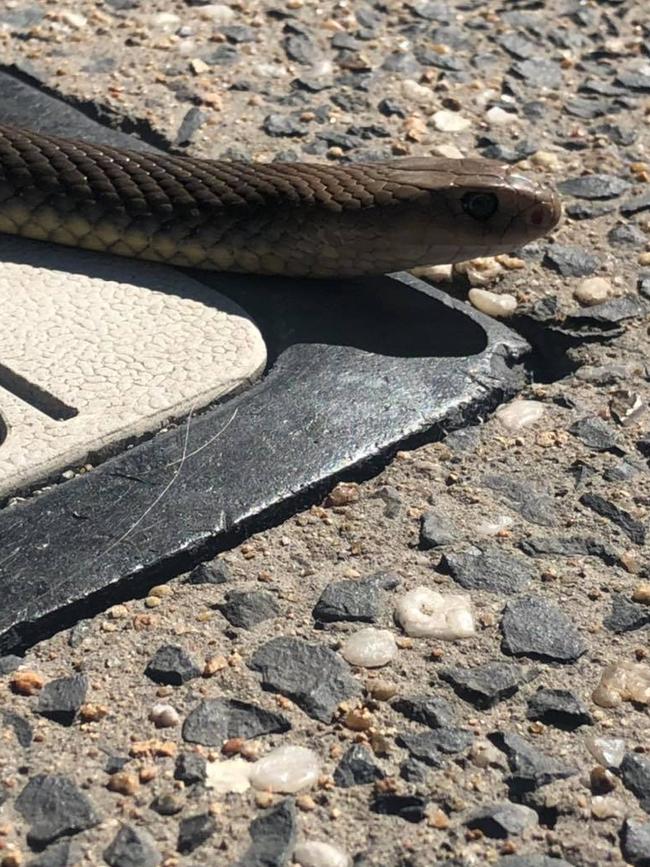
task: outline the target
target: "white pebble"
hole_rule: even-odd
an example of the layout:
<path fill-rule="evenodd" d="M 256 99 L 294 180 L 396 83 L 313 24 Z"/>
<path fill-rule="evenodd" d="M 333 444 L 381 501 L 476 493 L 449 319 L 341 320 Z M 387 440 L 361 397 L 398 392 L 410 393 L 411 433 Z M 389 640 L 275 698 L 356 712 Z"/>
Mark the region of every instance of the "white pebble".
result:
<path fill-rule="evenodd" d="M 611 738 L 600 736 L 588 736 L 585 742 L 589 751 L 599 764 L 607 768 L 615 768 L 619 767 L 624 757 L 626 750 L 626 745 L 624 740 L 620 738 Z"/>
<path fill-rule="evenodd" d="M 512 124 L 517 120 L 516 115 L 503 109 L 498 106 L 494 106 L 487 111 L 485 116 L 488 123 L 492 126 Z"/>
<path fill-rule="evenodd" d="M 483 287 L 493 284 L 499 280 L 504 270 L 500 261 L 495 257 L 476 257 L 476 258 L 454 264 L 454 270 L 456 273 L 465 274 L 469 282 L 472 287 Z"/>
<path fill-rule="evenodd" d="M 435 99 L 435 95 L 432 89 L 424 86 L 413 80 L 407 79 L 402 84 L 402 93 L 405 98 L 420 105 L 430 105 Z"/>
<path fill-rule="evenodd" d="M 250 776 L 251 785 L 256 789 L 289 794 L 297 792 L 315 784 L 321 772 L 321 761 L 315 752 L 309 749 L 298 746 L 287 745 L 276 748 L 253 765 Z"/>
<path fill-rule="evenodd" d="M 640 663 L 633 663 L 627 659 L 620 662 L 609 665 L 602 672 L 600 681 L 592 695 L 593 702 L 602 707 L 616 707 L 623 701 L 631 701 L 645 705 L 650 705 L 650 666 Z"/>
<path fill-rule="evenodd" d="M 206 767 L 206 786 L 219 794 L 225 794 L 230 792 L 243 793 L 251 787 L 250 776 L 254 766 L 241 757 L 237 756 L 225 761 L 207 762 Z"/>
<path fill-rule="evenodd" d="M 476 288 L 472 288 L 469 292 L 469 299 L 471 304 L 480 311 L 490 316 L 499 318 L 511 316 L 515 311 L 517 307 L 517 302 L 514 296 L 507 294 L 498 294 L 484 289 Z"/>
<path fill-rule="evenodd" d="M 393 634 L 388 630 L 369 627 L 360 630 L 348 637 L 341 647 L 341 653 L 345 660 L 352 665 L 361 666 L 368 668 L 372 668 L 384 666 L 392 660 L 397 653 L 397 646 Z"/>
<path fill-rule="evenodd" d="M 517 399 L 506 405 L 499 407 L 496 412 L 496 416 L 501 424 L 510 431 L 515 432 L 523 428 L 533 424 L 541 419 L 545 412 L 545 405 L 539 401 L 521 399 Z"/>
<path fill-rule="evenodd" d="M 510 528 L 514 525 L 514 519 L 506 515 L 499 515 L 493 519 L 480 522 L 476 527 L 476 534 L 484 536 L 495 536 L 499 533 Z"/>
<path fill-rule="evenodd" d="M 180 721 L 179 715 L 175 708 L 168 704 L 159 703 L 152 706 L 149 714 L 149 718 L 158 728 L 173 727 L 178 725 Z"/>
<path fill-rule="evenodd" d="M 351 859 L 347 852 L 329 843 L 321 841 L 309 841 L 297 845 L 294 851 L 293 856 L 294 861 L 302 867 L 350 867 Z"/>
<path fill-rule="evenodd" d="M 224 4 L 215 3 L 217 4 L 210 4 L 200 7 L 199 14 L 202 19 L 209 20 L 218 26 L 230 23 L 235 19 L 235 13 L 233 9 Z"/>
<path fill-rule="evenodd" d="M 610 298 L 612 294 L 613 288 L 609 280 L 603 277 L 591 277 L 583 280 L 576 288 L 573 293 L 575 299 L 583 306 L 593 306 L 604 302 Z"/>
<path fill-rule="evenodd" d="M 182 19 L 176 14 L 167 12 L 161 12 L 153 17 L 153 26 L 165 29 L 174 29 L 178 27 Z"/>
<path fill-rule="evenodd" d="M 432 148 L 432 154 L 449 159 L 462 159 L 464 156 L 463 152 L 454 144 L 441 144 Z"/>
<path fill-rule="evenodd" d="M 427 279 L 434 283 L 449 282 L 453 282 L 453 265 L 449 264 L 441 264 L 443 265 L 423 266 L 417 266 L 410 271 L 414 276 Z"/>
<path fill-rule="evenodd" d="M 453 111 L 445 110 L 439 110 L 433 114 L 432 121 L 436 129 L 443 132 L 459 132 L 464 131 L 471 127 L 472 122 L 458 113 Z"/>
<path fill-rule="evenodd" d="M 62 22 L 75 29 L 83 29 L 87 23 L 86 17 L 82 14 L 71 11 L 62 11 L 59 15 L 59 17 Z"/>
<path fill-rule="evenodd" d="M 421 637 L 430 637 L 442 640 L 453 640 L 474 636 L 475 630 L 470 600 L 467 596 L 455 594 L 441 594 L 427 587 L 420 586 L 402 596 L 396 606 L 396 618 L 408 636 Z"/>

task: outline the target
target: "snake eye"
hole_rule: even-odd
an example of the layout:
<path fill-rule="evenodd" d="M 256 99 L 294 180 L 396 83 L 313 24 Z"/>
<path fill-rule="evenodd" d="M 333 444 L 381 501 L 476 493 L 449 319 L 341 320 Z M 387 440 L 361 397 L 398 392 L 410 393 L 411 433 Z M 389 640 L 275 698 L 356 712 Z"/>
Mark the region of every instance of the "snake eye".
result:
<path fill-rule="evenodd" d="M 463 210 L 474 219 L 480 221 L 487 221 L 498 209 L 498 201 L 497 196 L 492 193 L 476 192 L 470 192 L 463 195 L 461 199 Z"/>

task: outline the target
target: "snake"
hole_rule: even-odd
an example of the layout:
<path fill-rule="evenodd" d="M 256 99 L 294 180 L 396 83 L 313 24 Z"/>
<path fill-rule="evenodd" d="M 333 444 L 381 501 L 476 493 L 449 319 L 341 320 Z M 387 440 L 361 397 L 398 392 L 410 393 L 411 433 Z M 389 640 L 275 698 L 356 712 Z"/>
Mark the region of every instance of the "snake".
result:
<path fill-rule="evenodd" d="M 324 163 L 298 162 L 231 162 L 158 152 L 116 148 L 0 124 L 0 232 L 37 240 L 186 267 L 266 275 L 325 278 L 370 276 L 512 252 L 551 231 L 561 218 L 561 201 L 552 185 L 538 182 L 511 165 L 484 158 L 403 157 L 374 162 Z"/>

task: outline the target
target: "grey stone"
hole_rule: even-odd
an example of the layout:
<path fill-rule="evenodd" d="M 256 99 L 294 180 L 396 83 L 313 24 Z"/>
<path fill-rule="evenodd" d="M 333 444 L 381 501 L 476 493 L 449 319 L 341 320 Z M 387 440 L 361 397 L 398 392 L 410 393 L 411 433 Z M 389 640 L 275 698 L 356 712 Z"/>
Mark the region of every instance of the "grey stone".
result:
<path fill-rule="evenodd" d="M 203 700 L 189 713 L 182 726 L 182 736 L 185 741 L 202 745 L 221 747 L 228 738 L 239 737 L 247 739 L 259 737 L 264 734 L 285 732 L 291 728 L 290 722 L 281 714 L 265 710 L 253 704 L 233 699 L 217 698 Z"/>
<path fill-rule="evenodd" d="M 574 867 L 574 865 L 561 858 L 556 858 L 544 855 L 534 854 L 530 855 L 508 855 L 501 858 L 496 862 L 495 867 Z"/>
<path fill-rule="evenodd" d="M 607 240 L 611 246 L 623 246 L 639 248 L 644 247 L 647 242 L 647 237 L 635 224 L 619 224 L 612 228 L 607 235 Z"/>
<path fill-rule="evenodd" d="M 626 753 L 620 766 L 621 776 L 625 787 L 631 791 L 638 799 L 642 808 L 646 811 L 650 813 L 650 758 L 644 756 L 636 753 L 630 752 Z"/>
<path fill-rule="evenodd" d="M 218 585 L 232 581 L 232 576 L 229 567 L 223 560 L 213 560 L 215 561 L 201 563 L 194 568 L 188 575 L 187 582 L 191 584 L 213 584 Z"/>
<path fill-rule="evenodd" d="M 210 838 L 214 834 L 217 829 L 217 824 L 213 816 L 207 813 L 204 813 L 184 818 L 180 821 L 177 842 L 177 850 L 181 855 L 186 855 L 191 853 Z"/>
<path fill-rule="evenodd" d="M 503 838 L 521 834 L 527 829 L 538 824 L 537 812 L 526 806 L 506 801 L 487 805 L 476 810 L 463 823 L 472 829 L 479 829 L 487 836 L 493 838 Z"/>
<path fill-rule="evenodd" d="M 565 277 L 578 277 L 592 275 L 600 265 L 600 258 L 584 249 L 574 245 L 564 245 L 554 244 L 548 247 L 544 259 L 544 263 Z"/>
<path fill-rule="evenodd" d="M 392 707 L 410 720 L 423 724 L 431 728 L 446 728 L 453 727 L 455 720 L 455 714 L 449 702 L 437 696 L 419 695 L 399 697 L 392 702 Z"/>
<path fill-rule="evenodd" d="M 420 795 L 396 794 L 389 792 L 379 792 L 375 794 L 371 807 L 372 811 L 381 815 L 393 815 L 412 823 L 419 823 L 424 819 L 426 814 L 427 800 Z"/>
<path fill-rule="evenodd" d="M 292 798 L 286 798 L 277 805 L 252 821 L 249 827 L 251 843 L 241 860 L 236 863 L 235 867 L 286 867 L 294 848 L 297 834 L 297 824 L 295 804 Z"/>
<path fill-rule="evenodd" d="M 372 760 L 372 756 L 368 749 L 360 744 L 355 744 L 347 749 L 334 771 L 333 778 L 336 785 L 343 788 L 372 783 L 377 779 L 383 778 L 384 774 L 381 770 Z"/>
<path fill-rule="evenodd" d="M 0 676 L 3 676 L 13 672 L 22 664 L 24 660 L 20 656 L 9 654 L 4 656 L 0 656 Z"/>
<path fill-rule="evenodd" d="M 471 668 L 465 668 L 457 666 L 452 666 L 441 669 L 438 673 L 441 679 L 452 684 L 458 695 L 479 708 L 488 708 L 516 693 L 520 685 L 529 681 L 535 674 L 529 669 L 525 669 L 515 663 L 505 662 L 490 662 Z"/>
<path fill-rule="evenodd" d="M 77 858 L 73 856 L 71 844 L 69 840 L 63 840 L 48 847 L 35 858 L 28 861 L 26 867 L 73 867 L 77 862 Z"/>
<path fill-rule="evenodd" d="M 80 707 L 85 700 L 88 686 L 88 678 L 84 675 L 73 675 L 73 676 L 58 678 L 46 684 L 41 691 L 36 709 L 37 713 L 61 724 L 68 726 L 72 724 Z"/>
<path fill-rule="evenodd" d="M 617 202 L 611 202 L 580 200 L 568 203 L 565 207 L 566 214 L 572 219 L 579 220 L 595 219 L 616 210 L 617 206 Z"/>
<path fill-rule="evenodd" d="M 650 75 L 640 72 L 631 71 L 633 72 L 619 72 L 616 77 L 615 82 L 625 88 L 634 91 L 645 93 L 650 93 Z"/>
<path fill-rule="evenodd" d="M 184 782 L 186 786 L 189 786 L 205 782 L 207 774 L 206 763 L 206 759 L 198 753 L 190 752 L 183 752 L 178 755 L 175 766 L 174 778 Z"/>
<path fill-rule="evenodd" d="M 70 836 L 97 825 L 100 821 L 100 817 L 86 795 L 80 791 L 70 779 L 62 775 L 38 774 L 31 778 L 16 799 L 15 807 L 30 826 L 27 836 L 28 842 L 31 846 L 42 847 L 64 836 Z"/>
<path fill-rule="evenodd" d="M 294 118 L 277 113 L 273 113 L 266 116 L 263 122 L 263 129 L 266 134 L 273 137 L 304 137 L 307 133 L 307 128 Z"/>
<path fill-rule="evenodd" d="M 12 729 L 17 740 L 21 747 L 27 748 L 31 745 L 33 734 L 32 727 L 26 719 L 15 711 L 8 710 L 0 711 L 0 716 L 3 725 Z"/>
<path fill-rule="evenodd" d="M 201 676 L 202 670 L 183 648 L 173 645 L 163 645 L 156 652 L 145 669 L 145 674 L 156 683 L 177 686 Z"/>
<path fill-rule="evenodd" d="M 517 77 L 525 80 L 528 85 L 542 88 L 559 89 L 563 87 L 563 78 L 562 71 L 559 65 L 551 61 L 543 59 L 529 59 L 515 62 L 510 68 L 510 72 L 514 73 Z"/>
<path fill-rule="evenodd" d="M 597 557 L 607 564 L 612 565 L 618 563 L 618 557 L 616 553 L 601 541 L 595 538 L 587 536 L 561 536 L 548 535 L 542 536 L 529 537 L 520 541 L 520 547 L 528 556 L 593 556 Z"/>
<path fill-rule="evenodd" d="M 235 46 L 226 44 L 222 44 L 212 51 L 201 56 L 202 60 L 209 65 L 213 66 L 232 65 L 238 58 L 238 52 Z"/>
<path fill-rule="evenodd" d="M 245 25 L 225 25 L 220 28 L 221 33 L 223 33 L 229 41 L 238 44 L 256 41 L 256 33 L 254 29 Z"/>
<path fill-rule="evenodd" d="M 460 535 L 457 527 L 447 518 L 443 515 L 432 510 L 428 510 L 422 517 L 420 531 L 420 547 L 425 550 L 445 545 L 451 544 L 457 541 Z"/>
<path fill-rule="evenodd" d="M 233 590 L 226 593 L 225 602 L 218 606 L 222 614 L 233 626 L 246 629 L 250 629 L 264 621 L 278 616 L 281 610 L 276 598 L 270 593 L 266 591 L 251 591 Z"/>
<path fill-rule="evenodd" d="M 146 830 L 128 825 L 122 825 L 105 851 L 103 856 L 105 861 L 112 867 L 155 867 L 161 862 L 161 855 L 156 849 L 154 840 Z"/>
<path fill-rule="evenodd" d="M 410 756 L 400 764 L 400 776 L 408 782 L 417 783 L 421 783 L 426 782 L 430 769 L 428 765 L 412 756 Z"/>
<path fill-rule="evenodd" d="M 471 732 L 458 728 L 441 728 L 415 733 L 403 733 L 398 736 L 397 743 L 407 749 L 411 756 L 420 761 L 433 767 L 440 767 L 443 762 L 443 755 L 460 753 L 471 746 L 473 739 Z"/>
<path fill-rule="evenodd" d="M 180 123 L 174 142 L 175 147 L 184 147 L 189 145 L 194 135 L 206 121 L 207 115 L 196 106 L 192 106 L 186 113 Z"/>
<path fill-rule="evenodd" d="M 618 634 L 636 630 L 650 625 L 650 606 L 629 600 L 623 594 L 615 593 L 612 598 L 611 612 L 603 620 L 603 624 L 611 631 Z"/>
<path fill-rule="evenodd" d="M 583 725 L 592 725 L 594 721 L 585 704 L 571 690 L 546 688 L 540 688 L 534 695 L 529 698 L 527 705 L 527 715 L 529 719 L 535 719 L 565 730 L 572 730 Z"/>
<path fill-rule="evenodd" d="M 629 182 L 614 175 L 604 174 L 593 174 L 576 177 L 560 182 L 557 186 L 560 192 L 577 198 L 594 199 L 606 199 L 616 197 L 629 190 L 631 186 Z"/>
<path fill-rule="evenodd" d="M 568 430 L 590 448 L 596 451 L 608 451 L 618 446 L 618 437 L 614 429 L 609 425 L 600 419 L 593 417 L 586 417 L 577 421 L 570 426 Z"/>
<path fill-rule="evenodd" d="M 149 807 L 160 815 L 166 816 L 175 815 L 182 811 L 185 805 L 185 799 L 180 793 L 171 791 L 163 791 L 156 795 Z"/>
<path fill-rule="evenodd" d="M 282 43 L 286 54 L 289 59 L 301 64 L 308 65 L 312 65 L 316 59 L 317 55 L 316 47 L 310 37 L 302 33 L 295 33 L 287 36 Z"/>
<path fill-rule="evenodd" d="M 621 204 L 620 209 L 621 214 L 626 217 L 631 217 L 643 211 L 650 209 L 650 193 L 646 192 L 638 195 L 627 200 Z"/>
<path fill-rule="evenodd" d="M 496 547 L 483 550 L 475 547 L 471 547 L 463 551 L 446 553 L 443 557 L 439 568 L 449 573 L 456 583 L 469 590 L 484 590 L 489 592 L 510 595 L 520 592 L 537 576 L 537 570 L 531 563 L 521 556 L 504 551 Z"/>
<path fill-rule="evenodd" d="M 621 850 L 624 857 L 627 862 L 635 867 L 650 867 L 650 822 L 643 823 L 627 818 L 625 821 L 621 830 Z"/>
<path fill-rule="evenodd" d="M 581 310 L 579 314 L 569 317 L 564 322 L 570 325 L 574 324 L 578 326 L 592 326 L 611 327 L 629 319 L 646 316 L 650 310 L 650 306 L 647 301 L 635 294 L 627 294 L 595 306 Z"/>
<path fill-rule="evenodd" d="M 539 750 L 519 735 L 512 733 L 495 732 L 489 736 L 493 743 L 506 754 L 512 775 L 509 780 L 510 785 L 518 794 L 537 789 L 554 781 L 564 779 L 576 775 L 578 771 L 547 755 Z"/>
<path fill-rule="evenodd" d="M 642 522 L 636 519 L 625 510 L 600 495 L 592 493 L 586 493 L 580 497 L 580 503 L 594 511 L 599 515 L 607 519 L 616 525 L 637 545 L 644 545 L 646 536 L 646 527 Z"/>
<path fill-rule="evenodd" d="M 299 638 L 279 637 L 264 644 L 257 650 L 248 665 L 261 674 L 263 688 L 277 692 L 290 698 L 307 714 L 323 722 L 330 722 L 339 703 L 345 699 L 357 695 L 360 691 L 360 684 L 352 675 L 350 669 L 338 654 L 323 645 L 309 643 Z"/>
<path fill-rule="evenodd" d="M 313 616 L 317 621 L 328 622 L 354 621 L 375 622 L 379 619 L 381 612 L 382 590 L 394 589 L 399 584 L 399 579 L 390 573 L 378 573 L 361 580 L 346 580 L 331 582 L 324 589 L 312 612 Z"/>
<path fill-rule="evenodd" d="M 543 526 L 552 526 L 556 523 L 554 498 L 529 479 L 522 479 L 502 474 L 490 474 L 482 478 L 482 484 L 499 494 L 528 521 Z"/>
<path fill-rule="evenodd" d="M 506 605 L 501 624 L 503 635 L 502 649 L 507 653 L 516 656 L 521 655 L 560 662 L 575 662 L 586 650 L 586 644 L 573 624 L 557 605 L 541 596 L 527 595 L 511 601 Z"/>

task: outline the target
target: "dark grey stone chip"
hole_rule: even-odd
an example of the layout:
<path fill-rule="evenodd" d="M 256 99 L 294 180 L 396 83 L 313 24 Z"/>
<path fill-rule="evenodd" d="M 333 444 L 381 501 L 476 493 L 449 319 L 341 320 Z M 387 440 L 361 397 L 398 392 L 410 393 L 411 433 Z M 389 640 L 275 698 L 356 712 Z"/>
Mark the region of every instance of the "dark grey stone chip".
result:
<path fill-rule="evenodd" d="M 635 867 L 650 867 L 650 822 L 643 823 L 628 818 L 625 821 L 621 830 L 621 850 L 624 857 L 627 862 Z"/>
<path fill-rule="evenodd" d="M 290 698 L 307 714 L 323 722 L 330 722 L 340 701 L 360 693 L 360 684 L 352 675 L 349 668 L 339 655 L 323 645 L 310 643 L 299 638 L 280 637 L 263 644 L 255 653 L 248 666 L 261 673 L 263 688 L 277 692 Z"/>
<path fill-rule="evenodd" d="M 516 693 L 520 685 L 529 681 L 535 675 L 530 669 L 526 669 L 514 663 L 506 662 L 490 662 L 471 668 L 465 668 L 458 666 L 451 666 L 438 671 L 440 678 L 452 685 L 459 696 L 470 702 L 478 708 L 488 708 Z"/>
<path fill-rule="evenodd" d="M 640 72 L 621 72 L 617 74 L 615 82 L 626 89 L 643 93 L 650 93 L 650 75 Z"/>
<path fill-rule="evenodd" d="M 479 829 L 488 837 L 501 839 L 515 835 L 520 835 L 528 828 L 538 824 L 537 812 L 529 807 L 505 801 L 484 806 L 473 812 L 465 821 L 465 825 L 473 829 Z"/>
<path fill-rule="evenodd" d="M 279 616 L 281 609 L 274 595 L 266 591 L 251 591 L 233 590 L 226 593 L 225 602 L 218 607 L 224 617 L 234 626 L 239 628 L 250 629 L 264 621 Z"/>
<path fill-rule="evenodd" d="M 592 275 L 600 265 L 600 259 L 586 250 L 575 245 L 565 245 L 553 244 L 548 247 L 543 262 L 564 277 L 578 277 Z"/>
<path fill-rule="evenodd" d="M 510 553 L 497 548 L 482 550 L 472 546 L 464 551 L 447 553 L 443 556 L 440 568 L 449 573 L 456 583 L 469 590 L 483 590 L 494 593 L 511 595 L 520 592 L 536 577 L 537 571 L 531 563 L 519 555 Z"/>
<path fill-rule="evenodd" d="M 0 656 L 0 676 L 6 675 L 15 671 L 24 660 L 20 656 L 9 654 L 4 656 Z"/>
<path fill-rule="evenodd" d="M 433 767 L 440 767 L 443 763 L 443 754 L 454 754 L 464 751 L 473 743 L 473 735 L 469 731 L 458 728 L 441 728 L 422 732 L 400 734 L 397 739 L 398 744 L 408 750 L 411 756 L 417 760 Z"/>
<path fill-rule="evenodd" d="M 344 753 L 335 770 L 333 776 L 334 781 L 337 786 L 344 788 L 371 783 L 383 777 L 384 773 L 372 760 L 372 756 L 368 749 L 360 744 L 354 744 Z"/>
<path fill-rule="evenodd" d="M 78 859 L 74 857 L 70 841 L 64 840 L 48 847 L 35 858 L 27 862 L 26 867 L 72 867 L 78 863 Z"/>
<path fill-rule="evenodd" d="M 646 192 L 629 199 L 622 203 L 620 207 L 620 211 L 625 217 L 629 217 L 646 210 L 650 210 L 650 193 Z"/>
<path fill-rule="evenodd" d="M 607 239 L 610 245 L 616 247 L 628 247 L 639 248 L 644 247 L 647 242 L 647 236 L 634 224 L 621 223 L 610 229 L 607 235 Z"/>
<path fill-rule="evenodd" d="M 155 867 L 161 862 L 161 855 L 156 849 L 154 840 L 146 830 L 128 825 L 123 825 L 118 831 L 110 844 L 104 852 L 104 860 L 112 867 Z"/>
<path fill-rule="evenodd" d="M 596 451 L 606 451 L 617 447 L 618 443 L 618 438 L 616 433 L 612 427 L 600 419 L 593 417 L 585 417 L 577 421 L 570 426 L 568 430 L 590 448 Z"/>
<path fill-rule="evenodd" d="M 186 786 L 189 786 L 205 782 L 207 774 L 205 758 L 197 753 L 191 752 L 183 752 L 178 755 L 175 766 L 174 778 L 184 782 Z"/>
<path fill-rule="evenodd" d="M 645 811 L 650 813 L 650 758 L 644 756 L 636 753 L 629 752 L 626 753 L 620 766 L 621 775 L 624 784 L 639 800 L 641 806 Z"/>
<path fill-rule="evenodd" d="M 489 735 L 490 740 L 506 754 L 512 775 L 509 780 L 511 787 L 519 794 L 537 789 L 554 781 L 568 778 L 578 773 L 577 769 L 570 767 L 539 750 L 519 735 L 512 733 L 495 732 Z"/>
<path fill-rule="evenodd" d="M 457 527 L 445 516 L 433 510 L 429 510 L 422 517 L 420 531 L 420 547 L 425 550 L 454 543 L 459 539 L 459 532 Z"/>
<path fill-rule="evenodd" d="M 564 859 L 549 857 L 551 856 L 532 854 L 534 855 L 510 855 L 502 857 L 496 864 L 495 867 L 575 867 Z"/>
<path fill-rule="evenodd" d="M 536 87 L 554 89 L 560 89 L 563 84 L 563 76 L 561 67 L 554 62 L 542 59 L 529 59 L 515 62 L 510 68 L 510 72 L 515 74 L 519 78 L 524 79 L 528 84 Z"/>
<path fill-rule="evenodd" d="M 58 678 L 46 684 L 40 692 L 36 712 L 54 721 L 67 726 L 71 725 L 85 699 L 88 686 L 88 678 L 84 675 L 73 675 L 73 676 Z"/>
<path fill-rule="evenodd" d="M 16 800 L 15 807 L 30 826 L 27 837 L 30 846 L 41 847 L 63 836 L 70 836 L 97 825 L 102 820 L 85 794 L 81 792 L 69 778 L 62 775 L 38 774 L 30 779 Z"/>
<path fill-rule="evenodd" d="M 287 732 L 291 727 L 290 721 L 281 714 L 266 710 L 253 704 L 233 699 L 218 698 L 203 700 L 191 711 L 185 720 L 182 729 L 182 736 L 185 741 L 202 745 L 221 747 L 228 738 L 238 737 L 249 739 L 259 737 L 266 734 Z"/>
<path fill-rule="evenodd" d="M 155 682 L 161 684 L 178 686 L 190 680 L 201 676 L 202 670 L 184 649 L 174 645 L 163 645 L 156 652 L 145 669 L 145 674 Z"/>
<path fill-rule="evenodd" d="M 361 580 L 346 580 L 331 582 L 325 587 L 312 612 L 314 619 L 323 622 L 341 622 L 345 621 L 376 622 L 381 614 L 382 590 L 394 589 L 399 583 L 399 578 L 385 571 Z"/>
<path fill-rule="evenodd" d="M 537 484 L 528 479 L 522 479 L 503 474 L 491 474 L 484 476 L 481 480 L 484 485 L 502 496 L 509 505 L 516 510 L 529 522 L 543 526 L 552 526 L 556 524 L 554 499 Z"/>
<path fill-rule="evenodd" d="M 636 630 L 650 625 L 650 606 L 628 600 L 623 594 L 613 594 L 610 614 L 603 619 L 604 625 L 611 631 L 618 634 Z"/>
<path fill-rule="evenodd" d="M 273 113 L 266 116 L 263 122 L 263 129 L 266 134 L 273 137 L 301 137 L 307 135 L 307 129 L 298 121 L 291 117 L 277 113 Z"/>
<path fill-rule="evenodd" d="M 16 712 L 9 710 L 5 710 L 1 712 L 2 724 L 12 729 L 19 744 L 24 748 L 28 748 L 31 744 L 33 735 L 33 731 L 29 722 L 22 716 Z"/>
<path fill-rule="evenodd" d="M 412 823 L 417 823 L 422 821 L 425 817 L 427 804 L 427 800 L 423 797 L 418 795 L 401 795 L 388 792 L 376 793 L 371 805 L 371 808 L 375 813 L 383 815 L 394 815 Z"/>
<path fill-rule="evenodd" d="M 592 493 L 586 493 L 580 497 L 580 503 L 594 511 L 599 515 L 607 519 L 616 525 L 637 545 L 644 545 L 646 536 L 646 527 L 642 522 L 636 519 L 625 510 L 600 495 Z"/>
<path fill-rule="evenodd" d="M 501 624 L 503 635 L 502 649 L 507 653 L 516 656 L 521 655 L 560 662 L 574 662 L 586 651 L 587 647 L 578 630 L 558 606 L 541 596 L 527 595 L 510 601 L 506 606 Z"/>
<path fill-rule="evenodd" d="M 432 728 L 453 727 L 455 720 L 455 714 L 448 701 L 437 696 L 416 695 L 400 697 L 392 702 L 392 707 L 407 718 Z"/>
<path fill-rule="evenodd" d="M 523 552 L 530 556 L 596 556 L 608 565 L 614 565 L 619 561 L 616 553 L 601 541 L 595 538 L 586 536 L 561 536 L 547 535 L 531 537 L 523 540 L 519 543 Z"/>
<path fill-rule="evenodd" d="M 185 855 L 191 853 L 210 838 L 214 834 L 217 829 L 217 824 L 213 816 L 207 813 L 203 813 L 181 819 L 179 827 L 179 831 L 177 841 L 177 851 L 181 854 Z"/>
<path fill-rule="evenodd" d="M 221 584 L 226 583 L 232 580 L 232 576 L 229 568 L 225 562 L 221 560 L 213 560 L 215 561 L 201 563 L 194 568 L 188 575 L 187 582 L 191 584 Z"/>
<path fill-rule="evenodd" d="M 557 185 L 560 192 L 577 198 L 594 199 L 609 199 L 620 195 L 630 189 L 631 183 L 614 175 L 604 174 L 592 174 L 571 178 L 561 182 Z"/>
<path fill-rule="evenodd" d="M 296 809 L 294 799 L 287 798 L 274 807 L 252 821 L 249 828 L 251 843 L 241 860 L 236 863 L 235 867 L 286 867 L 295 846 L 297 831 Z"/>
<path fill-rule="evenodd" d="M 592 725 L 594 721 L 585 704 L 570 690 L 545 688 L 540 688 L 528 701 L 527 715 L 529 719 L 535 719 L 565 730 L 572 730 L 582 725 Z"/>

